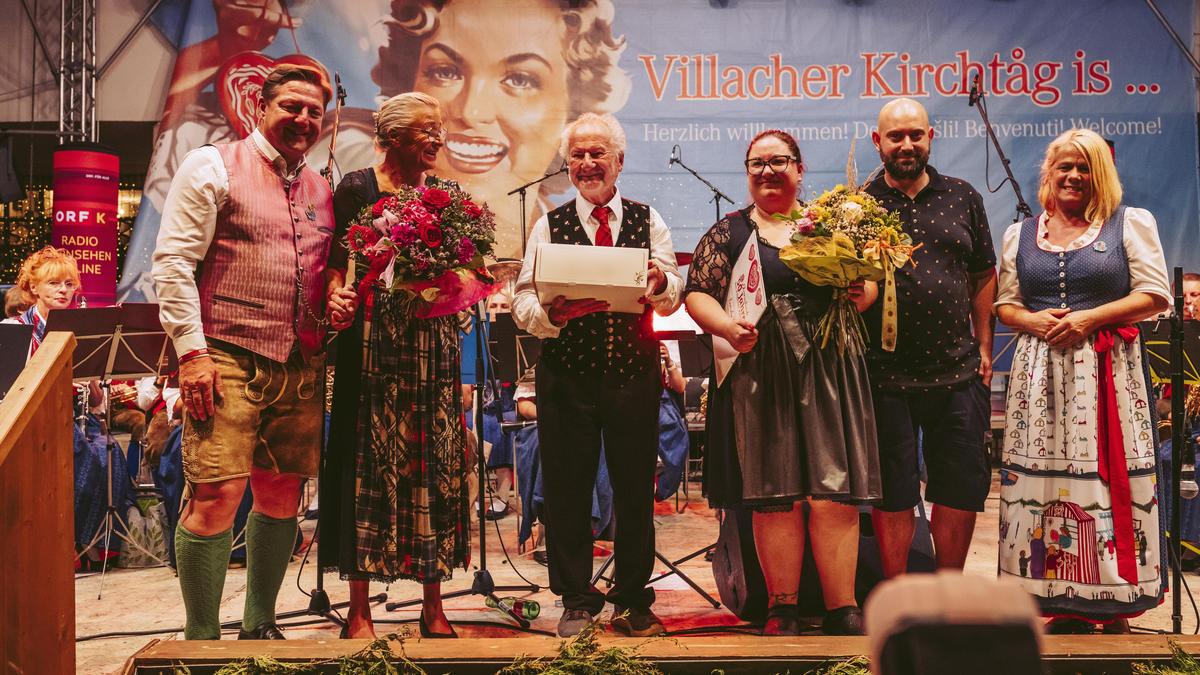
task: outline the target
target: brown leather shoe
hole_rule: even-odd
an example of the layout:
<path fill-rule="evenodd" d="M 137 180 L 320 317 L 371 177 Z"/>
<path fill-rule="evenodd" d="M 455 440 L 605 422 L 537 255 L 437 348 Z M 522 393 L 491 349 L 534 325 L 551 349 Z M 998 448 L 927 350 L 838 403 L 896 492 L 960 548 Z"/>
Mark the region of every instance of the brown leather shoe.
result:
<path fill-rule="evenodd" d="M 660 619 L 649 609 L 643 609 L 627 608 L 617 605 L 614 609 L 611 621 L 613 628 L 618 632 L 631 637 L 647 637 L 665 634 L 665 629 Z"/>

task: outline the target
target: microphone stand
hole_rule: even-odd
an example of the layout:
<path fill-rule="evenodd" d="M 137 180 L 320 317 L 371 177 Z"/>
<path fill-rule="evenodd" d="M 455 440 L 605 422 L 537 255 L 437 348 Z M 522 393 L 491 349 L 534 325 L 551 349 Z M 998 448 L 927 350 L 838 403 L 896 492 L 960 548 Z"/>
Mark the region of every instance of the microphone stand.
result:
<path fill-rule="evenodd" d="M 1172 445 L 1170 495 L 1171 512 L 1169 554 L 1172 565 L 1172 633 L 1182 634 L 1181 559 L 1181 505 L 1180 490 L 1182 463 L 1184 455 L 1186 422 L 1185 402 L 1186 392 L 1183 373 L 1184 329 L 1183 268 L 1176 266 L 1174 270 L 1174 310 L 1171 316 L 1170 349 L 1171 413 Z"/>
<path fill-rule="evenodd" d="M 307 608 L 277 613 L 276 618 L 281 619 L 310 615 L 322 617 L 342 628 L 348 626 L 348 619 L 344 619 L 333 611 L 348 606 L 349 602 L 332 603 L 324 587 L 323 580 L 324 571 L 318 559 L 316 566 L 316 586 L 308 593 L 309 601 Z M 333 169 L 335 162 L 334 156 L 340 120 L 340 112 L 346 101 L 346 92 L 341 83 L 339 74 L 335 72 L 335 104 L 333 128 L 330 139 L 327 165 L 319 172 L 328 181 L 331 191 L 335 188 Z M 327 444 L 328 426 L 323 422 L 322 432 L 320 438 L 320 458 L 323 465 L 328 452 Z M 322 404 L 322 418 L 325 414 L 325 407 L 327 379 L 322 368 L 319 393 Z M 387 598 L 386 593 L 381 593 L 368 599 L 371 604 L 385 602 Z M 320 523 L 319 517 L 311 540 L 319 545 Z M 346 285 L 351 288 L 354 282 L 351 278 Z M 351 261 L 349 274 L 353 273 L 353 261 Z M 329 335 L 326 335 L 325 344 L 330 344 Z M 305 561 L 311 549 L 311 544 L 305 554 Z M 299 569 L 296 583 L 299 585 Z"/>
<path fill-rule="evenodd" d="M 690 173 L 698 180 L 704 184 L 712 193 L 712 197 L 710 201 L 714 202 L 715 214 L 714 222 L 720 221 L 721 217 L 721 209 L 720 205 L 722 198 L 733 206 L 735 202 L 722 192 L 708 180 L 682 162 L 679 151 L 679 146 L 674 146 L 669 162 L 668 168 L 672 165 L 677 164 Z"/>
<path fill-rule="evenodd" d="M 324 617 L 344 629 L 348 624 L 348 619 L 344 621 L 333 612 L 333 607 L 323 584 L 323 570 L 318 560 L 316 567 L 316 587 L 311 591 L 309 605 L 306 610 L 301 610 L 301 614 L 308 614 Z M 335 104 L 333 130 L 331 134 L 327 164 L 321 173 L 329 183 L 332 192 L 335 188 L 333 172 L 336 144 L 340 121 L 340 111 L 345 104 L 346 92 L 342 86 L 339 74 L 335 70 Z M 328 429 L 323 421 L 320 443 L 320 457 L 323 459 L 328 451 L 327 444 Z M 322 419 L 325 414 L 325 390 L 327 378 L 322 368 L 320 392 L 322 404 Z M 318 517 L 313 537 L 314 542 L 318 542 L 320 521 Z M 380 594 L 379 603 L 386 600 L 386 594 Z M 350 603 L 339 603 L 339 607 L 348 605 Z"/>
<path fill-rule="evenodd" d="M 333 127 L 330 139 L 327 163 L 326 167 L 322 169 L 320 173 L 329 183 L 331 191 L 336 188 L 333 173 L 333 168 L 335 164 L 335 154 L 337 138 L 340 124 L 340 113 L 346 102 L 347 93 L 341 83 L 340 74 L 335 72 L 334 76 L 335 82 L 335 105 Z"/>
<path fill-rule="evenodd" d="M 996 151 L 1007 176 L 1006 180 L 1011 184 L 1017 199 L 1017 204 L 1016 208 L 1018 215 L 1014 222 L 1020 221 L 1021 217 L 1030 218 L 1034 215 L 1024 199 L 1019 185 L 1012 172 L 1009 159 L 1005 155 L 991 124 L 988 116 L 984 92 L 980 86 L 981 78 L 977 76 L 972 86 L 969 96 L 969 106 L 977 108 L 989 138 Z"/>
<path fill-rule="evenodd" d="M 564 159 L 563 165 L 558 170 L 545 173 L 543 177 L 534 180 L 526 183 L 506 193 L 506 196 L 511 196 L 519 193 L 520 219 L 522 230 L 522 260 L 524 259 L 526 251 L 526 241 L 528 237 L 528 227 L 526 211 L 526 197 L 527 189 L 568 171 L 567 163 Z"/>

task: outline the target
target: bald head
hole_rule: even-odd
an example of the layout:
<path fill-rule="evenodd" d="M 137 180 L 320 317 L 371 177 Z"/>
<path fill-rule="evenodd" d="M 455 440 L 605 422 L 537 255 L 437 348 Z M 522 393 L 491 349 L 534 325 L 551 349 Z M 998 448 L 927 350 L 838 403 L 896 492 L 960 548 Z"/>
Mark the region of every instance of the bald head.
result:
<path fill-rule="evenodd" d="M 880 133 L 884 133 L 885 129 L 889 128 L 898 124 L 912 124 L 929 128 L 929 119 L 926 109 L 918 102 L 909 98 L 898 98 L 889 102 L 882 107 L 878 115 L 877 128 Z"/>
<path fill-rule="evenodd" d="M 930 126 L 927 112 L 921 104 L 912 99 L 900 98 L 889 102 L 880 109 L 877 127 L 872 133 L 872 138 L 889 177 L 895 181 L 906 183 L 922 180 L 928 162 L 933 131 Z"/>

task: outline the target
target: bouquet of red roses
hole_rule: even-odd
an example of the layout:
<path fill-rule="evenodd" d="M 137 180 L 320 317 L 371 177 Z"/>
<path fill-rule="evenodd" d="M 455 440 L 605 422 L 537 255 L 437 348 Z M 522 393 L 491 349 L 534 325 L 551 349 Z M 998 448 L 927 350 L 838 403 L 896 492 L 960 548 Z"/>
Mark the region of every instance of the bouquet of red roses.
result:
<path fill-rule="evenodd" d="M 486 256 L 492 253 L 495 235 L 494 216 L 486 205 L 478 205 L 454 183 L 442 187 L 403 187 L 395 194 L 388 194 L 361 210 L 346 234 L 345 244 L 351 253 L 352 264 L 365 263 L 366 269 L 357 285 L 360 294 L 370 289 L 406 294 L 414 305 L 413 312 L 419 318 L 430 318 L 455 313 L 477 302 L 491 292 L 494 282 L 484 266 Z M 373 294 L 365 292 L 368 314 L 371 309 Z"/>

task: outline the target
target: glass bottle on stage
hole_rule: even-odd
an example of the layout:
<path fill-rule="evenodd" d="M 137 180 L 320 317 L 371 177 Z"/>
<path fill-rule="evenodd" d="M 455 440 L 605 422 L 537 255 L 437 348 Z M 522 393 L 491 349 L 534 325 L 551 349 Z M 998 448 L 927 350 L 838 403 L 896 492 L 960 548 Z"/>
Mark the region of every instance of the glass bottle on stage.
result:
<path fill-rule="evenodd" d="M 488 607 L 495 608 L 501 608 L 505 610 L 514 612 L 527 620 L 532 620 L 537 618 L 540 613 L 540 605 L 537 601 L 520 599 L 510 596 L 499 598 L 499 605 L 493 598 L 493 596 L 489 596 L 485 599 L 485 603 Z"/>

